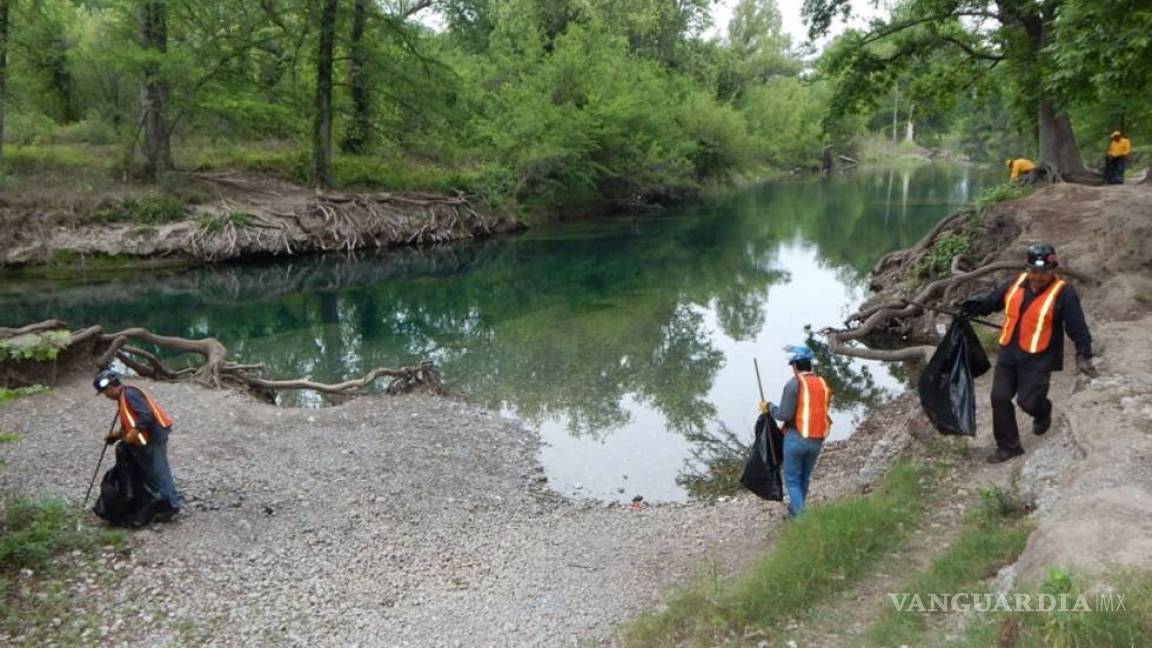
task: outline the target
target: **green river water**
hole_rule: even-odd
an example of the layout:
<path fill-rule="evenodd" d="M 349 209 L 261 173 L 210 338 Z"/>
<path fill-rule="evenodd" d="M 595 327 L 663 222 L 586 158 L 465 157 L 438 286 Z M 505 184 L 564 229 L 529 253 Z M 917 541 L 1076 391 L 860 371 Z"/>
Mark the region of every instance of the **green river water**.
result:
<path fill-rule="evenodd" d="M 0 294 L 0 325 L 15 325 L 52 317 L 78 325 L 143 326 L 165 335 L 217 337 L 230 348 L 235 360 L 267 363 L 273 376 L 337 380 L 357 376 L 376 366 L 400 366 L 431 357 L 451 391 L 538 428 L 544 443 L 540 458 L 553 489 L 568 495 L 620 500 L 641 494 L 653 502 L 685 499 L 677 476 L 700 465 L 694 457 L 710 437 L 750 439 L 758 398 L 752 359 L 758 358 L 768 400 L 776 400 L 789 374 L 782 345 L 805 343 L 804 326 L 838 326 L 864 295 L 866 273 L 883 253 L 912 244 L 940 218 L 974 197 L 990 173 L 960 166 L 925 166 L 916 168 L 868 171 L 842 178 L 777 183 L 731 191 L 683 209 L 538 227 L 523 235 L 446 248 L 328 256 L 177 271 L 79 277 L 65 281 L 4 279 Z M 840 363 L 835 372 L 824 362 L 837 392 L 833 439 L 850 435 L 867 402 L 899 386 L 881 363 Z M 316 394 L 289 395 L 286 405 L 321 406 Z M 468 443 L 467 421 L 461 421 L 458 443 Z"/>

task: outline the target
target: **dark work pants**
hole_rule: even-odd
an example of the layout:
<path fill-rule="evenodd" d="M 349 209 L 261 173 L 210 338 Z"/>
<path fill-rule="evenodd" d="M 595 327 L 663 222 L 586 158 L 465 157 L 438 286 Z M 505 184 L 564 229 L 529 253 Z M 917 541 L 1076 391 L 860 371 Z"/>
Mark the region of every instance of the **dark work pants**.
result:
<path fill-rule="evenodd" d="M 1126 167 L 1126 157 L 1115 158 L 1107 159 L 1105 165 L 1104 179 L 1107 184 L 1123 184 L 1123 179 Z"/>
<path fill-rule="evenodd" d="M 991 395 L 994 435 L 998 448 L 1013 452 L 1021 449 L 1013 402 L 1014 395 L 1021 409 L 1036 419 L 1043 419 L 1051 415 L 1052 406 L 1047 397 L 1051 372 L 1037 362 L 1009 360 L 1002 355 L 996 363 Z"/>

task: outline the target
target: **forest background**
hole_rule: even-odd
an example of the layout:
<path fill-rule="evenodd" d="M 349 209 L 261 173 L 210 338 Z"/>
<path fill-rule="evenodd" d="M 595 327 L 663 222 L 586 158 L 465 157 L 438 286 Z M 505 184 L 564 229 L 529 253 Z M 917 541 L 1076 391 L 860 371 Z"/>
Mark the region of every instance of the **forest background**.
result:
<path fill-rule="evenodd" d="M 354 190 L 463 191 L 497 208 L 534 219 L 579 215 L 606 208 L 681 200 L 712 184 L 820 167 L 822 160 L 916 154 L 925 146 L 996 163 L 1017 155 L 1047 161 L 1067 174 L 1099 166 L 1109 131 L 1120 128 L 1139 138 L 1152 127 L 1152 7 L 1129 0 L 905 0 L 891 3 L 880 16 L 825 38 L 854 9 L 847 0 L 806 0 L 803 13 L 815 46 L 793 41 L 783 30 L 776 0 L 738 0 L 725 29 L 715 28 L 710 0 L 0 0 L 0 203 L 132 201 L 137 213 L 159 219 L 201 199 L 187 175 L 225 169 L 269 173 L 303 184 Z"/>

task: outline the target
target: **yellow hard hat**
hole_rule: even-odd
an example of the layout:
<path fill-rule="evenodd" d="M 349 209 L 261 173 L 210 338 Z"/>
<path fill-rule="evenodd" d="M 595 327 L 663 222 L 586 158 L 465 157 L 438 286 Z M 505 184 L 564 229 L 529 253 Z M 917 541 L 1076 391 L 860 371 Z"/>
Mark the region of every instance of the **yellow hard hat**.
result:
<path fill-rule="evenodd" d="M 1122 136 L 1122 135 L 1121 131 L 1116 130 L 1118 131 L 1113 131 L 1110 135 L 1110 137 L 1117 137 Z"/>

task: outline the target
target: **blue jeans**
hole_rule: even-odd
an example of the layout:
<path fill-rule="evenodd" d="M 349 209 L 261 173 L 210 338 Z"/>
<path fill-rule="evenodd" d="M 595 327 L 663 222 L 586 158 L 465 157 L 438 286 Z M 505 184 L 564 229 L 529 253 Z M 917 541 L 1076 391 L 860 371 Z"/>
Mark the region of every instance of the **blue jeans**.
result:
<path fill-rule="evenodd" d="M 796 430 L 790 429 L 785 432 L 783 444 L 783 478 L 788 494 L 788 517 L 795 517 L 803 511 L 809 488 L 811 474 L 822 446 L 822 440 L 805 439 Z"/>

